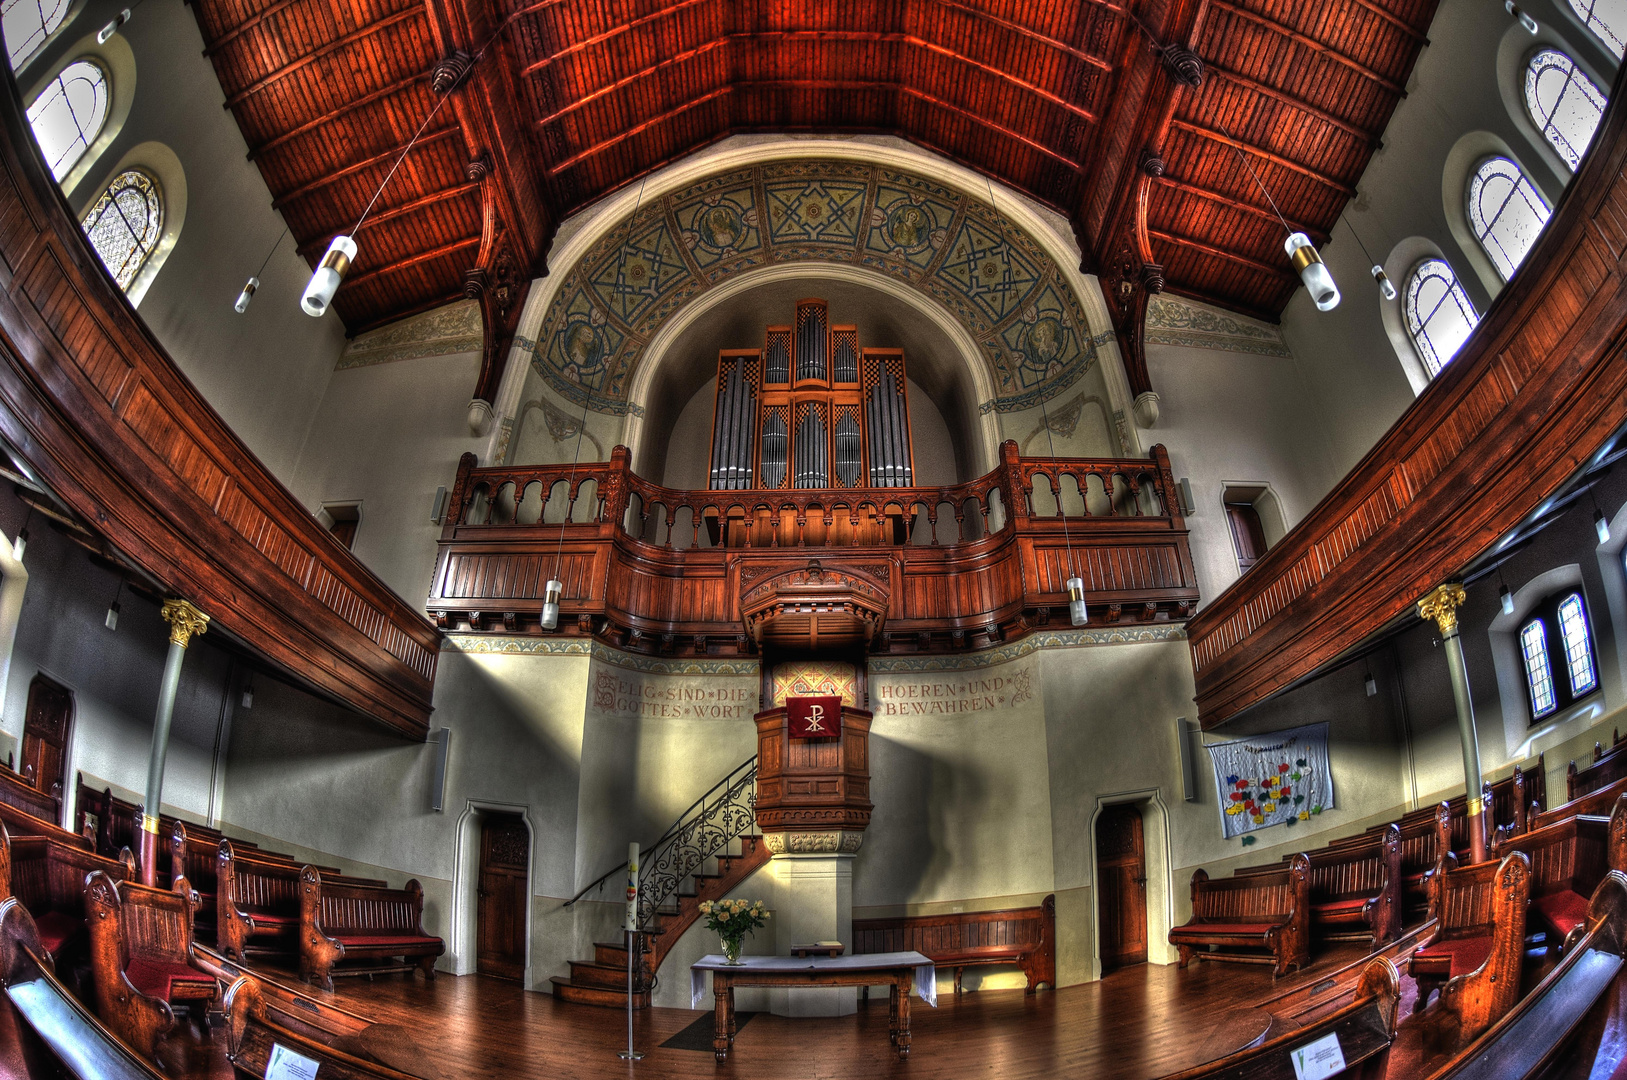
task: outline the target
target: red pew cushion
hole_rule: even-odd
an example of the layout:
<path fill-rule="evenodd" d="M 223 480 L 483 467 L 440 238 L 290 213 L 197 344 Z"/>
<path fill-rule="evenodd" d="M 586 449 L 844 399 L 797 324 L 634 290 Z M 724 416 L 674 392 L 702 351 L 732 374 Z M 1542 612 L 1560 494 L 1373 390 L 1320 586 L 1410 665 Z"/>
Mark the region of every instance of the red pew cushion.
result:
<path fill-rule="evenodd" d="M 1531 899 L 1531 906 L 1543 921 L 1550 925 L 1562 940 L 1573 929 L 1586 921 L 1589 900 L 1568 889 Z"/>
<path fill-rule="evenodd" d="M 277 914 L 256 912 L 248 912 L 257 926 L 263 926 L 269 928 L 278 928 L 291 925 L 296 925 L 299 921 L 298 916 L 281 915 Z"/>
<path fill-rule="evenodd" d="M 1479 968 L 1489 957 L 1492 945 L 1492 936 L 1484 936 L 1454 939 L 1437 943 L 1419 951 L 1414 955 L 1413 964 L 1414 973 L 1423 972 L 1431 974 L 1445 973 L 1450 977 L 1471 973 Z"/>
<path fill-rule="evenodd" d="M 1368 902 L 1368 898 L 1358 897 L 1350 899 L 1312 904 L 1312 913 L 1316 918 L 1335 921 L 1361 921 L 1363 910 Z"/>
<path fill-rule="evenodd" d="M 74 936 L 83 925 L 80 919 L 62 912 L 50 911 L 36 920 L 36 925 L 43 946 L 48 953 L 54 954 L 70 939 Z"/>
<path fill-rule="evenodd" d="M 168 1001 L 177 993 L 183 990 L 200 991 L 213 991 L 215 984 L 213 978 L 185 964 L 161 960 L 133 958 L 125 973 L 132 985 L 143 994 Z"/>
<path fill-rule="evenodd" d="M 1282 926 L 1282 922 L 1255 923 L 1207 922 L 1205 923 L 1190 923 L 1172 930 L 1171 936 L 1183 936 L 1204 937 L 1229 934 L 1252 935 L 1263 935 L 1272 929 Z"/>
<path fill-rule="evenodd" d="M 437 947 L 443 944 L 439 938 L 416 935 L 383 935 L 337 934 L 333 938 L 348 948 L 385 947 Z"/>

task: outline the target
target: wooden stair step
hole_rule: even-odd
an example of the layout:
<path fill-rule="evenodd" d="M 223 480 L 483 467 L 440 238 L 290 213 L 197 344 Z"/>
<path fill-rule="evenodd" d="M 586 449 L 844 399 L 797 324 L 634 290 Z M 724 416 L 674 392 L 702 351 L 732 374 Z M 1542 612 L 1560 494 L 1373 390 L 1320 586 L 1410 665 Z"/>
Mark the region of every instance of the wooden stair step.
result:
<path fill-rule="evenodd" d="M 571 973 L 569 979 L 574 985 L 619 988 L 625 991 L 627 976 L 625 960 L 620 965 L 574 960 L 569 962 Z"/>
<path fill-rule="evenodd" d="M 564 1001 L 580 1004 L 619 1009 L 626 1009 L 627 997 L 625 986 L 619 989 L 573 984 L 570 979 L 556 976 L 550 978 L 554 995 Z M 646 991 L 635 995 L 633 1004 L 636 1009 L 650 1008 L 650 994 Z"/>

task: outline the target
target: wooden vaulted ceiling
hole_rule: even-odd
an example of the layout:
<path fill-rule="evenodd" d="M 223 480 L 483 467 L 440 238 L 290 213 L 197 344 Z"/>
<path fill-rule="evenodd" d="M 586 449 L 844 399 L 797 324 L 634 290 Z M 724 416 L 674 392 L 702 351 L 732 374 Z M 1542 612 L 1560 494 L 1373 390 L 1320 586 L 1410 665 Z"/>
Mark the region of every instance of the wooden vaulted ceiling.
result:
<path fill-rule="evenodd" d="M 1272 319 L 1297 287 L 1282 250 L 1282 227 L 1233 147 L 1242 149 L 1290 223 L 1325 241 L 1401 95 L 1437 0 L 819 0 L 194 0 L 209 54 L 252 154 L 305 256 L 314 263 L 333 234 L 348 231 L 395 160 L 470 56 L 476 58 L 391 181 L 358 238 L 362 252 L 335 304 L 355 332 L 463 295 L 467 273 L 505 249 L 518 277 L 541 271 L 555 223 L 597 198 L 724 136 L 744 132 L 890 133 L 910 139 L 1024 191 L 1072 219 L 1090 268 L 1130 281 L 1144 262 L 1161 266 L 1168 289 Z M 1185 47 L 1202 59 L 1202 85 L 1190 78 L 1159 46 Z"/>

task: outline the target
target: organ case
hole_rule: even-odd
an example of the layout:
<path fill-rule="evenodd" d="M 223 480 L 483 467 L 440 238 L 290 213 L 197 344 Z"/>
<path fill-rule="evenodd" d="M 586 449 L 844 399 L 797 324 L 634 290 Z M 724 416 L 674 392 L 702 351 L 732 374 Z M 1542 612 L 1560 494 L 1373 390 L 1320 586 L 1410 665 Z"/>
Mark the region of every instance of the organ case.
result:
<path fill-rule="evenodd" d="M 719 354 L 708 488 L 718 490 L 911 487 L 914 479 L 903 353 L 896 349 L 859 347 L 856 325 L 830 325 L 827 303 L 819 298 L 797 301 L 794 326 L 768 326 L 761 350 L 722 349 Z"/>

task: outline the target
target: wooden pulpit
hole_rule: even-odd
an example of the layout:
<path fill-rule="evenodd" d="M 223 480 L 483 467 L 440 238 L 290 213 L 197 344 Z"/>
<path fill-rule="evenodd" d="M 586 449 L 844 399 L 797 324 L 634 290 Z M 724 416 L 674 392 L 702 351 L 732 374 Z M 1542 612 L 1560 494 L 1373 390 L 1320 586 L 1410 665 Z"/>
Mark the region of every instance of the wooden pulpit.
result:
<path fill-rule="evenodd" d="M 788 705 L 757 712 L 758 760 L 756 819 L 761 832 L 773 838 L 769 848 L 793 853 L 856 852 L 873 808 L 869 795 L 868 736 L 873 714 L 831 700 L 839 711 L 840 727 L 822 737 L 796 738 L 792 732 L 796 698 Z M 814 730 L 834 728 L 829 717 L 820 717 Z"/>

